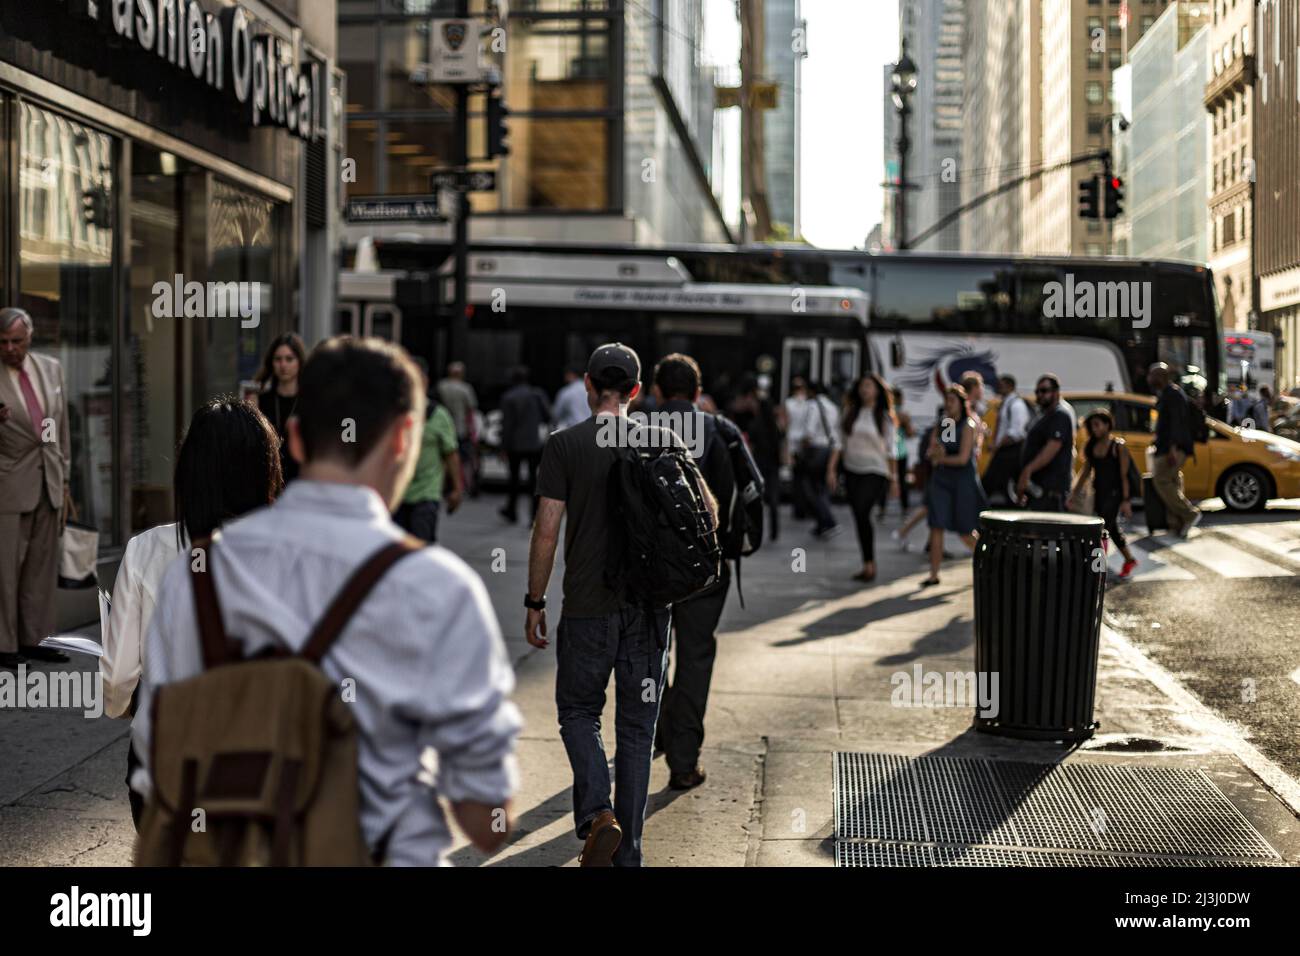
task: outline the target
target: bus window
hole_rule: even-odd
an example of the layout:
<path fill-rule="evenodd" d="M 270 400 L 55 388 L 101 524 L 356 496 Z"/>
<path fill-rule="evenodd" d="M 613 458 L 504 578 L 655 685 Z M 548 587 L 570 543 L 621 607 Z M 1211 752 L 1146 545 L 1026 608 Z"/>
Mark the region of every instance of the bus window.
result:
<path fill-rule="evenodd" d="M 394 307 L 385 305 L 367 305 L 365 309 L 364 326 L 364 335 L 377 337 L 387 341 L 401 343 L 401 312 Z"/>
<path fill-rule="evenodd" d="M 345 302 L 339 304 L 336 322 L 336 333 L 357 336 L 360 331 L 360 304 L 355 302 Z"/>
<path fill-rule="evenodd" d="M 781 394 L 782 402 L 789 396 L 791 380 L 798 377 L 810 382 L 818 382 L 818 342 L 814 339 L 800 339 L 786 338 L 783 343 L 783 352 Z"/>
<path fill-rule="evenodd" d="M 839 398 L 857 379 L 861 365 L 859 343 L 849 340 L 840 340 L 832 339 L 825 342 L 825 363 L 822 380 L 833 397 Z"/>
<path fill-rule="evenodd" d="M 875 281 L 871 322 L 874 329 L 923 327 L 928 330 L 970 333 L 985 331 L 1015 331 L 1010 326 L 1014 278 L 1010 269 L 994 263 L 944 261 L 941 265 L 924 261 L 904 261 L 882 258 L 874 262 Z"/>

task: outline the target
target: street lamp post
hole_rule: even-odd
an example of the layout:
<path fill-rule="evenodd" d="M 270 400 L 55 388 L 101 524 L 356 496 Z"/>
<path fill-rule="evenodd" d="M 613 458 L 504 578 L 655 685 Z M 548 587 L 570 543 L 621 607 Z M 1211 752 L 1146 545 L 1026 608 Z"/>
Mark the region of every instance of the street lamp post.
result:
<path fill-rule="evenodd" d="M 900 250 L 908 249 L 907 230 L 907 191 L 909 186 L 907 176 L 907 157 L 911 145 L 907 130 L 908 118 L 911 111 L 910 101 L 917 85 L 917 69 L 906 49 L 905 37 L 901 46 L 901 54 L 891 77 L 892 100 L 898 113 L 899 134 L 895 144 L 899 160 L 899 182 L 896 189 L 895 246 Z"/>

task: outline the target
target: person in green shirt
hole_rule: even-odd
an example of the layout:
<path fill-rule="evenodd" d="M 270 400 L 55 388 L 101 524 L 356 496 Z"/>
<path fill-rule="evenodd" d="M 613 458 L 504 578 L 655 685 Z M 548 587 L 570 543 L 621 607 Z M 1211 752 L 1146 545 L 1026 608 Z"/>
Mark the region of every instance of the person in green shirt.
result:
<path fill-rule="evenodd" d="M 410 533 L 433 544 L 436 540 L 437 526 L 445 479 L 450 475 L 451 487 L 446 496 L 447 514 L 454 513 L 462 501 L 462 483 L 456 431 L 449 410 L 430 394 L 422 436 L 421 446 L 413 478 L 394 516 L 395 523 Z M 427 363 L 419 357 L 413 357 L 422 372 L 426 393 L 430 392 Z"/>

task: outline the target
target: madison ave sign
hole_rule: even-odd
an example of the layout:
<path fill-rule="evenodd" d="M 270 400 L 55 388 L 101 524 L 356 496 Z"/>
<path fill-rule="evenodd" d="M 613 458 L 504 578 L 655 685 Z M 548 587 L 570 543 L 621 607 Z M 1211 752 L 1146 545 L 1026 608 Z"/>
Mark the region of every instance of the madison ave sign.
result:
<path fill-rule="evenodd" d="M 236 102 L 250 126 L 276 125 L 305 140 L 316 140 L 325 134 L 315 118 L 325 115 L 319 107 L 324 88 L 321 64 L 312 61 L 300 68 L 293 64 L 291 44 L 269 31 L 237 2 L 215 14 L 205 11 L 197 0 L 66 0 L 67 8 L 74 18 L 93 21 L 113 39 L 157 63 L 160 71 L 169 69 Z M 46 7 L 61 8 L 65 3 L 53 2 Z"/>

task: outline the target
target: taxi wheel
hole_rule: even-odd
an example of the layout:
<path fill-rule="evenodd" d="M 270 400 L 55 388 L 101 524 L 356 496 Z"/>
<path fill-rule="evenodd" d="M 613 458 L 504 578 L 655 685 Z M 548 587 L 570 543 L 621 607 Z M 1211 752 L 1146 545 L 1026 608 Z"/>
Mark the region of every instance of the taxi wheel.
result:
<path fill-rule="evenodd" d="M 1268 475 L 1263 470 L 1253 466 L 1240 466 L 1228 470 L 1220 479 L 1218 486 L 1218 494 L 1228 510 L 1242 512 L 1263 511 L 1270 496 L 1271 483 Z"/>

